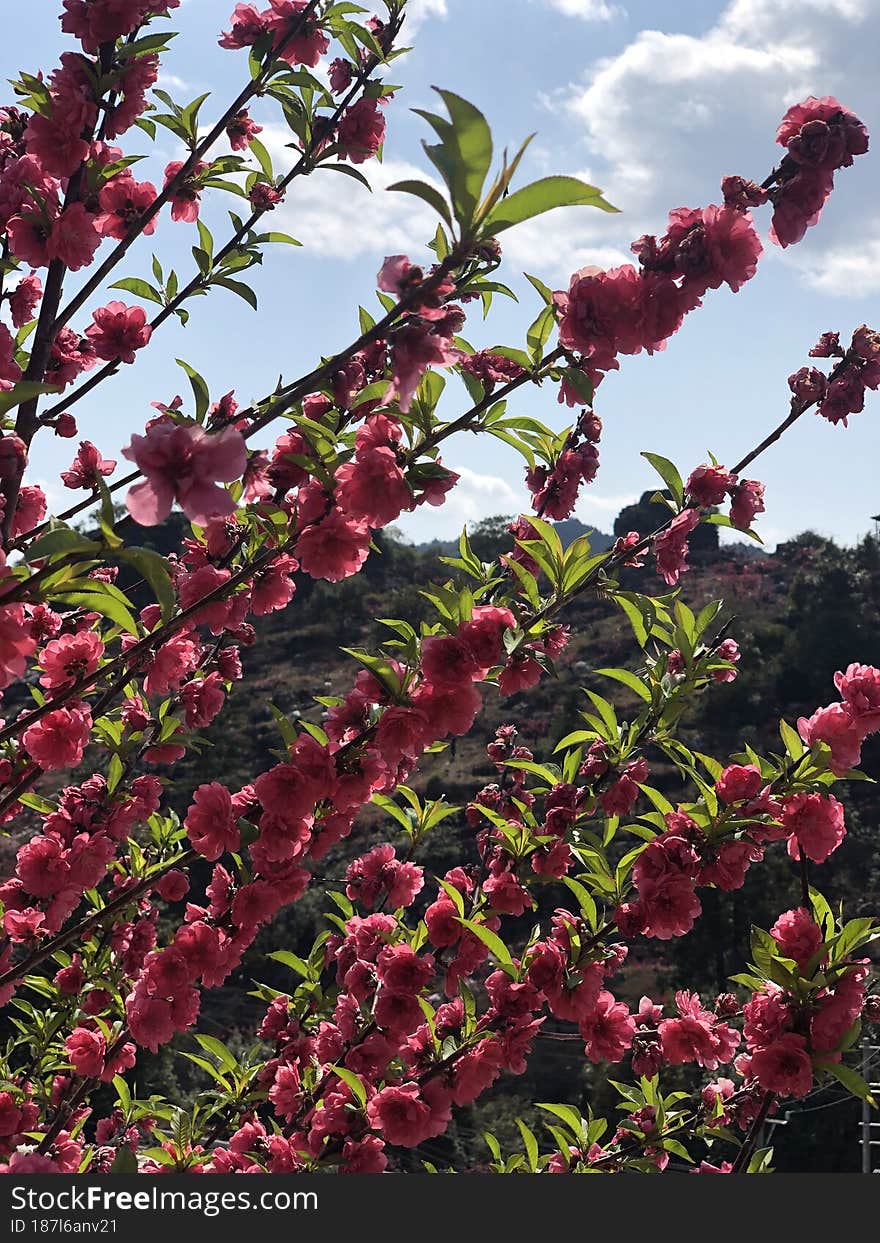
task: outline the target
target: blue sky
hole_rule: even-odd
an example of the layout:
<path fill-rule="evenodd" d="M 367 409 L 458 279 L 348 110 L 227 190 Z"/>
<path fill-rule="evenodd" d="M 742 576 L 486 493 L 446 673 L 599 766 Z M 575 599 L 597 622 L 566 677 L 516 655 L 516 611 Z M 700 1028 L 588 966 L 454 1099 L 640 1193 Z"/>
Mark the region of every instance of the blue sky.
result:
<path fill-rule="evenodd" d="M 876 84 L 876 49 L 880 44 L 880 0 L 637 0 L 621 5 L 600 0 L 412 0 L 411 53 L 394 64 L 392 79 L 404 88 L 390 108 L 384 166 L 370 168 L 375 194 L 338 175 L 322 174 L 298 182 L 272 224 L 302 240 L 303 249 L 273 248 L 255 279 L 261 314 L 220 290 L 193 303 L 189 328 L 166 325 L 139 361 L 76 408 L 81 432 L 111 457 L 151 415 L 150 403 L 189 389 L 173 359 L 183 357 L 207 377 L 215 398 L 233 387 L 243 403 L 270 390 L 280 374 L 292 378 L 356 336 L 356 304 L 372 305 L 375 274 L 386 253 L 422 255 L 434 222 L 420 204 L 382 189 L 394 180 L 431 169 L 418 146 L 426 128 L 409 110 L 430 105 L 433 83 L 468 97 L 486 112 L 500 148 L 537 130 L 522 176 L 561 172 L 581 175 L 602 187 L 621 215 L 572 208 L 508 234 L 503 275 L 522 297 L 519 305 L 500 300 L 484 327 L 474 311 L 464 334 L 477 345 L 520 344 L 538 306 L 520 272 L 533 272 L 557 289 L 582 265 L 626 262 L 630 240 L 645 232 L 661 232 L 669 208 L 718 202 L 720 176 L 735 172 L 761 180 L 775 163 L 774 133 L 786 106 L 807 94 L 835 94 L 880 134 L 880 96 Z M 880 321 L 880 155 L 871 153 L 843 172 L 822 219 L 800 245 L 783 253 L 768 243 L 757 277 L 739 293 L 711 292 L 662 355 L 629 359 L 601 385 L 596 404 L 605 424 L 601 470 L 575 511 L 585 522 L 608 529 L 620 506 L 656 481 L 638 450 L 662 451 L 687 471 L 712 453 L 729 465 L 787 413 L 787 375 L 801 366 L 819 333 Z M 757 525 L 769 545 L 809 526 L 849 543 L 863 534 L 880 506 L 880 395 L 844 429 L 809 415 L 754 470 L 767 484 L 767 511 Z M 455 535 L 464 521 L 525 506 L 522 462 L 500 442 L 464 437 L 448 442 L 443 459 L 464 477 L 445 508 L 421 512 L 399 524 L 414 540 Z M 184 0 L 171 25 L 181 33 L 166 58 L 163 85 L 183 102 L 211 89 L 201 117 L 208 123 L 244 80 L 244 59 L 216 47 L 233 0 Z M 55 0 L 19 7 L 0 49 L 0 75 L 52 67 L 63 47 Z M 154 237 L 136 244 L 121 275 L 146 276 L 154 249 L 189 277 L 191 230 L 165 219 Z M 33 469 L 56 503 L 70 503 L 56 477 L 68 464 L 76 443 L 45 436 L 34 444 Z M 550 390 L 516 395 L 512 408 L 561 426 L 565 415 Z M 252 109 L 279 168 L 286 168 L 285 134 L 270 106 Z M 179 155 L 169 134 L 155 165 L 141 164 L 137 175 L 159 180 L 164 162 Z M 445 399 L 448 418 L 465 409 L 465 389 L 452 378 Z M 219 240 L 225 237 L 223 204 L 204 213 Z M 139 150 L 136 129 L 125 140 L 129 153 Z M 770 219 L 759 213 L 758 225 L 764 235 Z"/>

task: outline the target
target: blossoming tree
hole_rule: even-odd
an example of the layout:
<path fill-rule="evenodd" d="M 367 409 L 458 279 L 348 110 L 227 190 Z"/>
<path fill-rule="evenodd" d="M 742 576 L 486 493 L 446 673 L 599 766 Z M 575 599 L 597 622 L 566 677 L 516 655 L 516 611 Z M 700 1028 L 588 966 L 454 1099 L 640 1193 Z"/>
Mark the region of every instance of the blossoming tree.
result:
<path fill-rule="evenodd" d="M 835 98 L 810 98 L 786 111 L 777 134 L 782 159 L 762 181 L 726 175 L 718 205 L 672 210 L 663 233 L 634 240 L 632 265 L 577 271 L 564 291 L 530 277 L 540 309 L 522 344 L 475 351 L 462 336 L 469 310 L 510 292 L 498 279 L 504 232 L 561 205 L 612 212 L 599 190 L 568 176 L 521 184 L 521 151 L 497 161 L 484 115 L 444 90 L 425 152 L 440 179 L 391 187 L 423 200 L 439 217 L 430 269 L 395 254 L 380 264 L 377 313 L 362 309 L 346 346 L 316 353 L 310 373 L 284 379 L 246 409 L 187 366 L 193 396 L 162 405 L 121 452 L 132 469 L 120 473 L 108 431 L 88 425 L 88 397 L 161 343 L 164 324 L 198 313 L 198 296 L 219 289 L 256 303 L 246 276 L 268 247 L 290 243 L 265 220 L 300 176 L 351 175 L 380 153 L 394 93 L 382 74 L 399 54 L 407 0 L 387 0 L 381 18 L 330 0 L 238 4 L 219 42 L 237 56 L 238 92 L 211 125 L 155 85 L 178 0 L 62 0 L 61 28 L 74 42 L 47 77 L 22 74 L 0 119 L 0 483 L 3 492 L 0 567 L 0 820 L 16 842 L 15 871 L 1 882 L 0 998 L 6 1013 L 0 1101 L 0 1154 L 5 1172 L 383 1172 L 403 1150 L 438 1135 L 504 1073 L 521 1074 L 548 1016 L 577 1035 L 590 1062 L 615 1064 L 624 1118 L 615 1126 L 568 1101 L 544 1105 L 547 1131 L 506 1156 L 489 1137 L 493 1171 L 662 1171 L 673 1157 L 702 1170 L 747 1172 L 768 1166 L 757 1139 L 768 1114 L 830 1075 L 858 1097 L 869 1092 L 847 1057 L 863 1022 L 880 1018 L 867 952 L 876 925 L 832 910 L 821 892 L 821 864 L 846 841 L 838 784 L 857 777 L 862 741 L 880 728 L 880 670 L 855 663 L 836 675 L 837 701 L 780 730 L 779 751 L 716 757 L 690 750 L 676 730 L 696 698 L 735 678 L 740 648 L 719 626 L 720 600 L 695 613 L 678 596 L 691 533 L 703 522 L 749 531 L 765 502 L 751 465 L 810 410 L 842 424 L 880 384 L 880 335 L 862 326 L 847 344 L 826 331 L 790 380 L 791 400 L 782 422 L 734 465 L 690 464 L 687 474 L 652 452 L 669 517 L 650 535 L 629 534 L 601 554 L 583 537 L 564 550 L 554 527 L 597 473 L 602 426 L 595 394 L 625 356 L 656 351 L 724 284 L 736 293 L 755 278 L 763 247 L 752 212 L 769 211 L 771 245 L 792 246 L 818 221 L 836 176 L 869 147 L 864 125 Z M 508 551 L 492 564 L 475 556 L 465 535 L 428 594 L 432 621 L 386 620 L 387 641 L 375 651 L 352 649 L 349 693 L 326 701 L 322 725 L 278 717 L 281 750 L 242 789 L 203 783 L 177 815 L 173 768 L 235 695 L 257 618 L 295 607 L 298 580 L 343 581 L 363 568 L 375 533 L 419 505 L 441 506 L 458 479 L 440 460 L 443 443 L 461 431 L 501 439 L 522 454 L 533 508 L 512 524 Z M 632 630 L 632 660 L 601 673 L 620 694 L 585 692 L 582 726 L 538 758 L 505 725 L 488 748 L 485 785 L 463 810 L 418 792 L 423 757 L 472 729 L 489 686 L 508 697 L 550 676 L 568 641 L 567 606 L 590 593 Z M 770 929 L 753 929 L 750 960 L 721 997 L 681 990 L 669 1006 L 645 996 L 635 1012 L 613 994 L 631 942 L 685 937 L 700 917 L 703 890 L 734 891 L 774 851 L 790 857 L 792 900 Z M 198 1028 L 202 995 L 227 981 L 258 933 L 319 878 L 328 898 L 326 929 L 311 946 L 272 952 L 291 973 L 288 991 L 261 988 L 266 1014 L 243 1057 Z M 173 1039 L 205 1076 L 193 1108 L 138 1094 L 138 1068 Z M 82 498 L 56 516 L 26 472 L 40 435 L 74 439 L 85 434 L 61 482 Z M 178 274 L 156 258 L 145 276 L 131 247 L 166 213 L 193 237 L 194 268 Z M 425 842 L 462 813 L 472 830 L 472 853 L 439 877 L 423 868 Z M 291 167 L 275 169 L 248 109 L 257 96 L 272 102 L 291 135 Z M 572 425 L 556 430 L 515 412 L 517 393 L 555 385 Z M 376 843 L 330 876 L 321 863 L 370 806 Z M 136 162 L 161 130 L 181 144 L 160 188 L 136 176 Z M 177 505 L 189 530 L 174 556 L 142 547 L 139 529 L 163 523 Z M 669 592 L 651 597 L 624 589 L 619 572 L 653 557 Z M 204 196 L 231 196 L 228 235 L 216 239 L 199 216 Z M 663 793 L 651 780 L 658 759 L 675 766 L 677 785 Z M 688 1065 L 694 1091 L 669 1090 L 669 1068 Z"/>

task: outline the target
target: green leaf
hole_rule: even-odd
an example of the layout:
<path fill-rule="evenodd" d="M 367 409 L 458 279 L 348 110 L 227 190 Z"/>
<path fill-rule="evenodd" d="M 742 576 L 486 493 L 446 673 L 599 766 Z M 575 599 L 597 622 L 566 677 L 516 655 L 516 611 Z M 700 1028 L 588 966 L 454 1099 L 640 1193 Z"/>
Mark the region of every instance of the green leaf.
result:
<path fill-rule="evenodd" d="M 176 359 L 177 363 L 184 371 L 189 379 L 195 401 L 195 413 L 197 421 L 202 422 L 210 405 L 210 395 L 207 383 L 201 375 L 184 360 Z"/>
<path fill-rule="evenodd" d="M 544 347 L 549 339 L 556 322 L 553 306 L 545 306 L 527 331 L 526 339 L 531 354 L 532 362 L 537 363 L 542 360 Z"/>
<path fill-rule="evenodd" d="M 652 703 L 652 696 L 648 687 L 633 672 L 620 668 L 604 668 L 594 671 L 598 674 L 614 680 L 628 687 L 648 704 Z"/>
<path fill-rule="evenodd" d="M 258 310 L 258 301 L 257 296 L 253 289 L 245 283 L 224 276 L 222 277 L 216 277 L 211 281 L 212 286 L 220 286 L 234 293 L 248 303 L 255 311 Z"/>
<path fill-rule="evenodd" d="M 437 884 L 442 888 L 453 903 L 457 911 L 459 916 L 464 917 L 464 901 L 461 892 L 450 883 L 437 877 Z"/>
<path fill-rule="evenodd" d="M 538 1108 L 547 1112 L 558 1118 L 570 1128 L 573 1137 L 579 1141 L 581 1137 L 583 1120 L 578 1110 L 572 1106 L 562 1104 L 536 1103 Z"/>
<path fill-rule="evenodd" d="M 487 222 L 488 232 L 494 235 L 527 220 L 563 206 L 593 206 L 609 212 L 616 212 L 616 208 L 607 203 L 599 189 L 571 176 L 551 176 L 528 185 L 502 199 L 489 215 Z"/>
<path fill-rule="evenodd" d="M 103 550 L 100 544 L 87 538 L 79 532 L 65 526 L 59 526 L 52 529 L 29 546 L 25 555 L 25 561 L 33 562 L 54 556 L 74 552 L 99 553 Z"/>
<path fill-rule="evenodd" d="M 123 1144 L 118 1148 L 109 1173 L 114 1174 L 132 1175 L 138 1173 L 138 1167 L 137 1156 L 127 1144 Z"/>
<path fill-rule="evenodd" d="M 135 547 L 120 549 L 116 555 L 133 565 L 151 587 L 161 608 L 163 621 L 168 621 L 175 609 L 176 599 L 166 559 L 156 551 L 148 548 Z"/>
<path fill-rule="evenodd" d="M 525 277 L 542 297 L 546 305 L 550 305 L 553 300 L 553 291 L 542 281 L 539 278 L 524 272 Z"/>
<path fill-rule="evenodd" d="M 53 814 L 57 809 L 53 804 L 37 795 L 32 793 L 24 793 L 19 796 L 18 800 L 21 804 L 30 808 L 44 815 Z"/>
<path fill-rule="evenodd" d="M 784 720 L 780 720 L 780 736 L 788 754 L 792 759 L 797 760 L 804 754 L 805 748 L 799 734 Z"/>
<path fill-rule="evenodd" d="M 457 220 L 466 231 L 474 218 L 492 158 L 492 143 L 491 132 L 483 114 L 471 104 L 455 94 L 435 88 L 449 111 L 450 121 L 419 109 L 414 110 L 429 123 L 441 139 L 439 145 L 423 144 L 426 153 L 440 173 L 449 188 Z"/>
<path fill-rule="evenodd" d="M 267 957 L 288 967 L 307 980 L 312 978 L 312 971 L 308 964 L 301 958 L 290 951 L 284 950 L 279 950 L 268 953 Z"/>
<path fill-rule="evenodd" d="M 834 934 L 835 924 L 834 916 L 829 904 L 822 893 L 811 886 L 809 890 L 810 902 L 815 919 L 822 931 L 824 940 L 829 941 Z"/>
<path fill-rule="evenodd" d="M 586 693 L 600 714 L 602 720 L 608 732 L 606 736 L 609 741 L 616 741 L 619 734 L 619 726 L 615 710 L 609 702 L 600 695 L 587 689 Z"/>
<path fill-rule="evenodd" d="M 537 1171 L 538 1151 L 538 1144 L 535 1135 L 530 1129 L 521 1119 L 517 1118 L 516 1122 L 522 1136 L 528 1161 L 530 1171 Z"/>
<path fill-rule="evenodd" d="M 52 601 L 73 608 L 81 608 L 87 611 L 99 613 L 127 632 L 135 636 L 139 633 L 137 623 L 128 607 L 108 591 L 77 590 L 71 591 L 65 590 L 51 595 Z"/>
<path fill-rule="evenodd" d="M 257 160 L 268 181 L 274 183 L 274 171 L 271 158 L 265 146 L 257 138 L 251 137 L 249 144 L 250 150 Z"/>
<path fill-rule="evenodd" d="M 61 392 L 60 386 L 29 381 L 19 381 L 8 391 L 0 393 L 0 416 L 4 415 L 13 409 L 42 395 Z"/>
<path fill-rule="evenodd" d="M 141 278 L 124 278 L 109 287 L 131 293 L 137 297 L 164 306 L 164 300 L 160 291 Z"/>
<path fill-rule="evenodd" d="M 877 1108 L 877 1103 L 871 1092 L 870 1085 L 854 1070 L 840 1063 L 822 1060 L 816 1060 L 814 1064 L 816 1068 L 826 1071 L 839 1081 L 852 1095 L 866 1102 L 874 1108 Z"/>
<path fill-rule="evenodd" d="M 684 494 L 684 485 L 679 471 L 669 459 L 657 454 L 646 452 L 640 453 L 654 468 L 665 482 L 673 498 L 679 507 L 683 504 Z"/>
<path fill-rule="evenodd" d="M 513 960 L 507 947 L 499 936 L 486 926 L 465 918 L 459 918 L 458 922 L 468 929 L 484 944 L 501 964 L 511 967 L 513 966 Z"/>
<path fill-rule="evenodd" d="M 419 198 L 432 207 L 451 228 L 452 222 L 449 207 L 442 195 L 436 188 L 428 183 L 417 180 L 403 180 L 387 187 L 388 191 L 405 193 Z"/>
<path fill-rule="evenodd" d="M 335 1064 L 332 1068 L 333 1073 L 349 1087 L 362 1109 L 366 1106 L 367 1100 L 365 1088 L 360 1078 L 350 1070 L 344 1067 Z"/>
<path fill-rule="evenodd" d="M 219 1062 L 225 1069 L 234 1070 L 238 1067 L 235 1058 L 221 1041 L 211 1036 L 198 1034 L 194 1037 L 202 1048 L 217 1058 Z"/>
<path fill-rule="evenodd" d="M 584 372 L 578 367 L 569 367 L 562 370 L 562 377 L 576 392 L 585 406 L 592 406 L 594 394 L 594 384 Z"/>

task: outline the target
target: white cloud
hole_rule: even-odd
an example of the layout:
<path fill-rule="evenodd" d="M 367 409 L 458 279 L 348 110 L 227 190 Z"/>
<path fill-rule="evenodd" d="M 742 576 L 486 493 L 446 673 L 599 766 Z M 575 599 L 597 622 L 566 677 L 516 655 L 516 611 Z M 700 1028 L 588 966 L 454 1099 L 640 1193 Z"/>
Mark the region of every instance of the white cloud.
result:
<path fill-rule="evenodd" d="M 638 493 L 627 493 L 616 495 L 604 495 L 592 493 L 587 489 L 582 492 L 575 510 L 575 515 L 585 523 L 606 521 L 615 518 L 623 508 L 634 503 L 638 500 Z"/>
<path fill-rule="evenodd" d="M 373 188 L 373 193 L 341 173 L 320 170 L 294 183 L 284 204 L 276 210 L 272 224 L 292 234 L 313 254 L 328 257 L 355 259 L 367 254 L 381 259 L 387 254 L 425 252 L 421 257 L 429 257 L 425 247 L 436 231 L 437 215 L 420 200 L 399 192 L 388 193 L 387 186 L 406 178 L 432 181 L 423 168 L 399 160 L 387 159 L 381 164 L 373 161 L 359 168 Z M 292 153 L 284 148 L 289 134 L 279 126 L 266 126 L 261 136 L 278 169 L 290 165 Z"/>
<path fill-rule="evenodd" d="M 448 12 L 446 0 L 407 0 L 405 31 L 408 38 L 413 34 L 427 21 L 432 18 L 446 19 Z"/>
<path fill-rule="evenodd" d="M 807 284 L 820 292 L 834 296 L 863 297 L 880 292 L 880 220 L 875 220 L 870 233 L 801 260 L 795 255 L 795 265 L 800 269 Z"/>
<path fill-rule="evenodd" d="M 448 467 L 461 475 L 457 485 L 448 495 L 442 508 L 436 509 L 424 506 L 411 515 L 403 515 L 397 525 L 409 540 L 425 542 L 435 539 L 449 539 L 457 537 L 465 524 L 472 525 L 484 518 L 500 515 L 512 515 L 528 509 L 525 487 L 515 488 L 505 479 L 497 475 L 480 473 L 451 460 Z"/>
<path fill-rule="evenodd" d="M 566 16 L 579 18 L 590 21 L 608 21 L 626 12 L 619 5 L 607 3 L 603 0 L 547 0 L 551 7 Z"/>
<path fill-rule="evenodd" d="M 631 261 L 632 256 L 624 250 L 608 244 L 608 238 L 602 238 L 602 225 L 592 219 L 585 225 L 585 217 L 609 218 L 592 207 L 560 209 L 537 220 L 527 222 L 506 234 L 503 240 L 505 260 L 519 268 L 540 275 L 546 282 L 555 278 L 567 287 L 568 279 L 573 272 L 590 265 L 605 269 Z"/>
<path fill-rule="evenodd" d="M 731 0 L 704 36 L 642 29 L 619 53 L 596 62 L 582 83 L 557 93 L 548 103 L 557 113 L 561 106 L 580 124 L 594 179 L 623 214 L 617 217 L 583 214 L 570 236 L 572 251 L 588 252 L 595 245 L 625 249 L 639 233 L 661 231 L 669 207 L 717 201 L 720 175 L 735 172 L 763 180 L 779 152 L 772 142 L 784 108 L 809 94 L 836 94 L 876 129 L 878 120 L 873 51 L 880 39 L 880 4 L 875 0 Z M 844 170 L 819 229 L 810 231 L 798 248 L 783 252 L 767 247 L 773 258 L 801 271 L 805 280 L 828 290 L 838 276 L 850 280 L 849 290 L 856 293 L 876 288 L 874 274 L 861 267 L 851 237 L 876 236 L 871 202 L 876 203 L 877 177 L 867 161 L 859 161 L 855 170 Z M 865 269 L 877 255 L 870 246 L 863 247 Z"/>
<path fill-rule="evenodd" d="M 169 92 L 175 91 L 184 92 L 191 90 L 190 84 L 186 79 L 163 68 L 157 85 L 161 88 Z"/>

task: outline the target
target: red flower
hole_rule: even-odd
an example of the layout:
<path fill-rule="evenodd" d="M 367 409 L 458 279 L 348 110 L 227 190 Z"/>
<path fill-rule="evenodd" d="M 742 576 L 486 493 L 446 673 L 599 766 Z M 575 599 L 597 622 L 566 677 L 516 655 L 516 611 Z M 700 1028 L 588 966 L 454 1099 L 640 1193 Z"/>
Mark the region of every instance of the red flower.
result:
<path fill-rule="evenodd" d="M 172 220 L 180 222 L 194 223 L 199 218 L 200 204 L 201 176 L 209 166 L 202 162 L 197 162 L 181 179 L 180 174 L 185 165 L 183 161 L 173 161 L 166 166 L 163 190 L 167 189 L 174 182 L 171 198 L 172 208 L 171 212 Z"/>
<path fill-rule="evenodd" d="M 340 158 L 349 160 L 355 164 L 361 164 L 374 157 L 383 143 L 386 129 L 386 120 L 377 101 L 365 96 L 346 109 L 339 123 L 337 134 Z"/>
<path fill-rule="evenodd" d="M 95 221 L 96 228 L 104 235 L 123 241 L 138 226 L 142 216 L 157 198 L 157 190 L 151 182 L 139 183 L 129 174 L 114 178 L 104 186 L 99 195 L 99 204 L 101 211 Z M 155 230 L 157 223 L 156 215 L 140 231 L 145 235 L 151 235 Z"/>
<path fill-rule="evenodd" d="M 46 250 L 49 259 L 62 261 L 70 270 L 75 272 L 90 264 L 102 238 L 96 227 L 96 218 L 88 212 L 82 203 L 72 203 L 53 223 L 48 239 Z"/>
<path fill-rule="evenodd" d="M 130 364 L 134 362 L 136 351 L 147 345 L 153 332 L 147 321 L 146 311 L 140 306 L 127 307 L 121 302 L 113 301 L 93 313 L 94 323 L 86 329 L 86 337 L 95 355 L 99 358 L 111 362 L 120 361 Z"/>
<path fill-rule="evenodd" d="M 193 847 L 204 857 L 212 861 L 216 860 L 226 851 L 238 849 L 240 837 L 229 791 L 219 783 L 215 782 L 200 786 L 195 792 L 184 825 Z"/>
<path fill-rule="evenodd" d="M 60 476 L 65 486 L 72 489 L 96 489 L 98 478 L 111 475 L 116 468 L 117 462 L 113 460 L 103 459 L 96 446 L 89 441 L 83 441 L 69 469 L 62 472 Z"/>
<path fill-rule="evenodd" d="M 167 518 L 175 499 L 191 520 L 204 527 L 210 518 L 232 513 L 236 506 L 229 492 L 218 484 L 241 478 L 247 463 L 246 447 L 241 433 L 231 426 L 214 435 L 197 426 L 181 426 L 168 422 L 156 422 L 148 428 L 145 436 L 133 436 L 130 445 L 122 451 L 124 457 L 134 462 L 147 479 L 131 488 L 126 500 L 129 511 L 138 523 L 145 526 L 157 525 Z"/>

